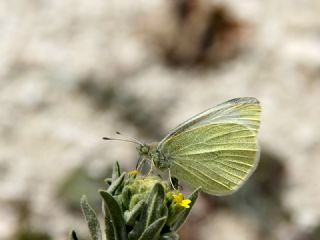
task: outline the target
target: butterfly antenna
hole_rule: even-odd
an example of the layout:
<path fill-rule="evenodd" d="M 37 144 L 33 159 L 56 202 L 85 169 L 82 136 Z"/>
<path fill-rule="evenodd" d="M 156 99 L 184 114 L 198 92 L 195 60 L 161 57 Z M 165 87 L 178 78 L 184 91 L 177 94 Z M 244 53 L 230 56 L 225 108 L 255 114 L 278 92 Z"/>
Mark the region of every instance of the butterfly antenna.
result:
<path fill-rule="evenodd" d="M 132 137 L 127 137 L 127 136 L 124 138 L 116 138 L 104 137 L 101 139 L 106 140 L 116 140 L 121 141 L 134 143 L 138 145 L 143 145 L 143 143 Z M 120 132 L 116 132 L 116 134 L 121 135 L 121 133 Z"/>
<path fill-rule="evenodd" d="M 124 136 L 126 139 L 130 140 L 139 144 L 139 145 L 143 145 L 143 143 L 136 139 L 136 138 L 128 136 Z M 116 133 L 118 135 L 119 135 L 123 136 L 118 130 Z"/>

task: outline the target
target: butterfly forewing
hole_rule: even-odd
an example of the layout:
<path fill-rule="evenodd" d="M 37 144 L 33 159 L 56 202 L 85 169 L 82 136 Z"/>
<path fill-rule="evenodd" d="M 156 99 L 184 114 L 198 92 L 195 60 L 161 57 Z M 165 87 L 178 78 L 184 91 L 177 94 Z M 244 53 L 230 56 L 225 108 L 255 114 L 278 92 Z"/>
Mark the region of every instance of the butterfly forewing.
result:
<path fill-rule="evenodd" d="M 223 103 L 196 116 L 182 124 L 163 139 L 158 146 L 158 150 L 163 154 L 170 163 L 170 170 L 172 175 L 196 187 L 201 186 L 203 191 L 213 194 L 218 195 L 228 194 L 238 189 L 252 173 L 257 165 L 259 157 L 259 150 L 256 136 L 259 128 L 260 118 L 260 106 L 257 100 L 253 98 L 238 98 Z"/>
<path fill-rule="evenodd" d="M 260 121 L 261 108 L 259 102 L 256 98 L 248 97 L 244 97 L 242 98 L 237 98 L 229 100 L 218 105 L 203 112 L 196 115 L 190 119 L 177 126 L 177 127 L 170 131 L 168 135 L 160 142 L 160 145 L 169 138 L 181 132 L 185 131 L 205 125 L 216 123 L 234 123 L 244 125 L 248 127 L 251 130 L 256 133 L 259 131 Z"/>

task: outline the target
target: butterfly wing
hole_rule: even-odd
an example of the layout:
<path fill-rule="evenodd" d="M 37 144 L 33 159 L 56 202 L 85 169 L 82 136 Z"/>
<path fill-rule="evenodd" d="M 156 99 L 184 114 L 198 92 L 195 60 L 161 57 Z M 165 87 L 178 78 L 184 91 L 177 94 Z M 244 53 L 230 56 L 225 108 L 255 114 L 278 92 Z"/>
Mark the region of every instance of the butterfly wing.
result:
<path fill-rule="evenodd" d="M 240 98 L 235 98 L 222 103 L 216 106 L 198 114 L 194 116 L 188 120 L 182 123 L 175 128 L 170 131 L 169 134 L 159 143 L 161 144 L 165 141 L 172 136 L 180 133 L 184 131 L 199 127 L 204 125 L 216 123 L 234 123 L 244 125 L 257 134 L 259 130 L 261 109 L 259 101 L 255 98 L 251 97 L 244 97 Z"/>
<path fill-rule="evenodd" d="M 259 157 L 259 150 L 256 136 L 259 128 L 260 118 L 260 106 L 257 100 L 253 98 L 241 98 L 228 101 L 197 115 L 184 123 L 174 130 L 158 145 L 158 149 L 166 158 L 170 163 L 171 175 L 196 187 L 201 186 L 203 191 L 216 195 L 221 195 L 228 194 L 236 190 L 242 185 L 255 169 L 257 165 Z"/>

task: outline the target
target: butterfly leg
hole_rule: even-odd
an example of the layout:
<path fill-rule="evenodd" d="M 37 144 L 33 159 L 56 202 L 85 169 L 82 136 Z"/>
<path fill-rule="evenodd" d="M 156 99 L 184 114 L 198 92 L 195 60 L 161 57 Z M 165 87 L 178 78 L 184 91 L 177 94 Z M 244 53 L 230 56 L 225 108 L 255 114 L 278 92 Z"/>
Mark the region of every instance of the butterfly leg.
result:
<path fill-rule="evenodd" d="M 168 170 L 169 180 L 173 189 L 177 191 L 178 190 L 175 186 L 175 185 L 172 180 L 173 180 L 172 176 L 171 178 L 171 172 L 169 167 Z M 173 178 L 175 179 L 177 178 Z"/>
<path fill-rule="evenodd" d="M 149 171 L 147 175 L 148 177 L 153 171 L 154 163 L 151 159 L 150 161 L 150 167 Z"/>
<path fill-rule="evenodd" d="M 136 166 L 136 170 L 139 170 L 140 171 L 143 165 L 146 160 L 145 158 L 140 157 L 137 162 Z"/>

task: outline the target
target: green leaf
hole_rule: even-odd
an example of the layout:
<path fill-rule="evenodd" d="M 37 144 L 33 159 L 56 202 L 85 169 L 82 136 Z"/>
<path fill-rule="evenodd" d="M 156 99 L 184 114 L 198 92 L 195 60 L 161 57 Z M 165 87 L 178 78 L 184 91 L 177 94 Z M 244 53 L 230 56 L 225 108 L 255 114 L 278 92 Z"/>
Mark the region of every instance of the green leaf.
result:
<path fill-rule="evenodd" d="M 161 231 L 166 221 L 166 216 L 157 220 L 150 225 L 148 226 L 139 239 L 140 240 L 154 240 L 158 239 Z"/>
<path fill-rule="evenodd" d="M 76 233 L 74 230 L 72 230 L 69 235 L 68 239 L 71 240 L 78 240 Z"/>
<path fill-rule="evenodd" d="M 105 181 L 104 182 L 109 185 L 111 185 L 112 181 L 112 178 L 107 178 L 103 180 Z"/>
<path fill-rule="evenodd" d="M 141 212 L 144 206 L 144 201 L 141 201 L 135 205 L 131 211 L 126 211 L 124 214 L 124 218 L 127 225 L 132 226 L 133 226 L 138 216 Z"/>
<path fill-rule="evenodd" d="M 191 208 L 185 209 L 178 215 L 178 216 L 175 222 L 171 228 L 174 231 L 178 231 L 181 226 L 183 225 L 187 218 L 198 197 L 198 195 L 201 189 L 201 187 L 198 188 L 187 198 L 191 200 L 190 207 Z"/>
<path fill-rule="evenodd" d="M 148 197 L 146 203 L 145 203 L 141 213 L 139 222 L 135 225 L 133 230 L 129 233 L 129 239 L 132 240 L 137 240 L 148 227 L 154 223 L 154 222 L 163 217 L 167 218 L 168 212 L 168 210 L 164 203 L 164 190 L 162 185 L 158 183 L 156 184 L 155 184 Z"/>
<path fill-rule="evenodd" d="M 157 183 L 153 188 L 149 195 L 149 196 L 147 200 L 147 211 L 144 212 L 142 218 L 146 220 L 145 225 L 146 226 L 150 225 L 151 224 L 156 220 L 161 217 L 163 217 L 164 200 L 165 195 L 164 192 L 163 186 L 161 184 Z"/>
<path fill-rule="evenodd" d="M 159 240 L 178 240 L 179 238 L 178 234 L 174 232 L 168 232 L 170 233 L 166 233 L 160 236 Z"/>
<path fill-rule="evenodd" d="M 104 201 L 104 205 L 106 230 L 107 239 L 110 240 L 127 240 L 128 238 L 127 236 L 125 223 L 124 221 L 122 212 L 118 204 L 114 198 L 106 191 L 102 190 L 98 191 L 102 197 Z"/>
<path fill-rule="evenodd" d="M 112 177 L 112 181 L 114 181 L 120 176 L 121 172 L 120 168 L 119 163 L 120 162 L 116 161 L 113 168 Z"/>
<path fill-rule="evenodd" d="M 117 189 L 123 182 L 124 178 L 126 174 L 124 171 L 119 177 L 112 181 L 111 185 L 108 187 L 107 192 L 111 194 L 113 194 Z"/>
<path fill-rule="evenodd" d="M 81 199 L 81 206 L 82 210 L 87 222 L 88 226 L 92 239 L 93 240 L 102 240 L 102 236 L 99 222 L 94 211 L 88 203 L 86 198 L 84 195 Z"/>
<path fill-rule="evenodd" d="M 130 200 L 131 194 L 130 188 L 127 186 L 125 186 L 122 191 L 121 198 L 122 196 L 122 201 L 124 208 L 125 209 L 129 209 Z"/>

